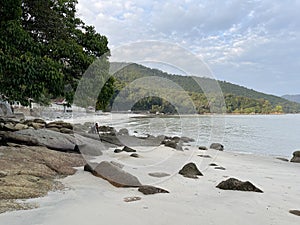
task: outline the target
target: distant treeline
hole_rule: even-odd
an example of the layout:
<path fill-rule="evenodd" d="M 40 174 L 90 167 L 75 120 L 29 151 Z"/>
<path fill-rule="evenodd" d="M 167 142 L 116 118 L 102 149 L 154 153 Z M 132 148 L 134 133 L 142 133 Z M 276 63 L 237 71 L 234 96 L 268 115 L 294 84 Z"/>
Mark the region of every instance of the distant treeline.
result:
<path fill-rule="evenodd" d="M 216 81 L 209 78 L 173 75 L 161 71 L 156 69 L 152 69 L 136 64 L 130 64 L 117 72 L 115 75 L 115 94 L 111 101 L 111 105 L 116 103 L 115 100 L 117 100 L 118 110 L 128 110 L 128 106 L 132 106 L 131 110 L 156 112 L 173 114 L 179 111 L 186 113 L 209 113 L 214 112 L 214 108 L 218 108 L 218 112 L 227 113 L 244 113 L 248 114 L 253 113 L 263 114 L 274 113 L 296 113 L 300 112 L 300 104 L 295 103 L 279 97 L 262 93 L 237 85 L 223 81 L 217 81 L 220 88 L 220 93 L 216 93 Z M 164 83 L 173 83 L 170 85 L 164 85 Z M 201 90 L 205 88 L 205 93 Z"/>

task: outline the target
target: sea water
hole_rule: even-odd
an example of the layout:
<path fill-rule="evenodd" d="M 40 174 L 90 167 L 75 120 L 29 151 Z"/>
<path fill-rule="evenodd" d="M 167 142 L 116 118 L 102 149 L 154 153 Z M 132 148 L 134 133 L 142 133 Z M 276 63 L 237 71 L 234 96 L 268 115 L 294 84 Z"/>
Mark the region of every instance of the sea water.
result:
<path fill-rule="evenodd" d="M 222 143 L 227 151 L 231 151 L 264 155 L 281 156 L 290 157 L 295 150 L 300 149 L 300 114 L 268 115 L 194 115 L 172 116 L 138 117 L 131 117 L 130 114 L 122 116 L 111 114 L 108 119 L 103 119 L 99 117 L 98 122 L 116 127 L 117 129 L 122 128 L 127 128 L 131 134 L 141 135 L 145 135 L 149 134 L 154 136 L 162 134 L 172 136 L 186 136 L 195 139 L 194 145 L 201 145 L 208 146 L 213 142 L 217 142 Z"/>

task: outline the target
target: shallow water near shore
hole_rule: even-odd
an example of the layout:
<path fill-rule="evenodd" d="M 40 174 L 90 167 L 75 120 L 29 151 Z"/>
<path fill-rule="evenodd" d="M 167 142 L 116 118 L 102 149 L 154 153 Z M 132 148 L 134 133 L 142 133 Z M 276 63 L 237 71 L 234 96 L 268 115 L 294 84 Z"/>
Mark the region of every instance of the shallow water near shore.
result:
<path fill-rule="evenodd" d="M 128 114 L 116 114 L 96 115 L 88 114 L 77 118 L 75 114 L 69 121 L 73 123 L 82 123 L 87 121 L 92 122 L 98 122 L 103 125 L 108 125 L 116 127 L 116 129 L 127 128 L 131 134 L 142 135 L 150 134 L 156 136 L 161 134 L 173 136 L 186 136 L 196 139 L 192 145 L 203 145 L 208 146 L 213 142 L 220 142 L 225 146 L 225 150 L 252 154 L 276 156 L 290 157 L 295 150 L 300 149 L 300 143 L 299 139 L 300 131 L 300 114 L 270 115 L 199 115 L 167 116 L 144 117 L 140 115 Z"/>

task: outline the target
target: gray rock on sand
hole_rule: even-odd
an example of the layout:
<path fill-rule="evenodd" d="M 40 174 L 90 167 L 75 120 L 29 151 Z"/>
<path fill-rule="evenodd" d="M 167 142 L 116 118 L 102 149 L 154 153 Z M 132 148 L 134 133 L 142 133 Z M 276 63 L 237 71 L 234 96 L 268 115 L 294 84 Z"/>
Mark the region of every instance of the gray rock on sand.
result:
<path fill-rule="evenodd" d="M 106 180 L 116 187 L 139 187 L 142 185 L 138 179 L 138 178 L 123 170 L 109 162 L 105 161 L 104 161 L 95 166 L 95 164 L 87 164 L 84 168 L 85 171 L 89 171 L 90 172 L 95 176 L 99 177 Z"/>
<path fill-rule="evenodd" d="M 129 156 L 135 158 L 139 158 L 140 157 L 137 153 L 133 153 Z"/>
<path fill-rule="evenodd" d="M 289 213 L 294 214 L 292 215 L 300 216 L 300 210 L 290 210 Z"/>
<path fill-rule="evenodd" d="M 195 164 L 196 163 L 189 163 L 185 165 L 179 172 L 179 174 L 183 175 L 184 177 L 196 179 L 199 177 L 197 176 L 203 176 L 203 175 L 199 170 Z"/>
<path fill-rule="evenodd" d="M 137 151 L 127 146 L 123 146 L 125 147 L 121 150 L 123 151 L 128 152 L 135 152 Z"/>
<path fill-rule="evenodd" d="M 105 148 L 100 144 L 102 142 L 91 139 L 83 137 L 79 135 L 74 136 L 67 134 L 61 133 L 46 129 L 35 130 L 33 129 L 27 129 L 14 132 L 7 132 L 3 134 L 3 138 L 8 142 L 36 146 L 45 146 L 50 149 L 59 151 L 68 152 L 74 152 L 86 154 L 94 155 L 102 155 L 101 148 Z M 79 150 L 75 145 L 79 146 Z"/>
<path fill-rule="evenodd" d="M 124 150 L 120 149 L 116 149 L 115 148 L 114 153 L 120 153 Z"/>
<path fill-rule="evenodd" d="M 209 149 L 205 146 L 199 146 L 198 149 L 201 150 L 207 150 Z"/>
<path fill-rule="evenodd" d="M 199 157 L 206 158 L 211 158 L 211 156 L 209 155 L 198 155 Z"/>
<path fill-rule="evenodd" d="M 257 192 L 262 193 L 264 192 L 255 186 L 250 182 L 249 181 L 243 182 L 237 179 L 233 178 L 229 178 L 228 180 L 224 181 L 223 181 L 216 186 L 218 188 L 224 190 L 233 190 L 242 191 Z"/>
<path fill-rule="evenodd" d="M 148 173 L 149 176 L 160 178 L 170 176 L 170 174 L 162 172 L 154 172 L 152 173 Z"/>
<path fill-rule="evenodd" d="M 295 151 L 293 154 L 293 159 L 292 157 L 291 162 L 298 163 L 300 163 L 300 151 Z"/>
<path fill-rule="evenodd" d="M 167 140 L 163 141 L 163 142 L 166 147 L 174 148 L 174 149 L 182 151 L 183 150 L 182 145 L 182 143 L 181 142 L 177 142 L 174 140 Z"/>
<path fill-rule="evenodd" d="M 156 187 L 147 185 L 142 185 L 144 186 L 140 186 L 138 189 L 138 191 L 142 192 L 144 195 L 148 195 L 160 193 L 168 193 L 170 192 L 161 188 Z"/>
<path fill-rule="evenodd" d="M 209 166 L 218 166 L 218 165 L 214 163 L 210 163 Z"/>
<path fill-rule="evenodd" d="M 128 129 L 124 128 L 121 128 L 118 132 L 117 134 L 120 135 L 129 135 L 129 133 Z"/>
<path fill-rule="evenodd" d="M 224 146 L 222 144 L 218 143 L 213 143 L 210 145 L 210 149 L 214 149 L 216 150 L 223 151 L 224 150 Z"/>
<path fill-rule="evenodd" d="M 218 166 L 213 169 L 220 170 L 226 170 L 226 168 L 219 166 Z"/>

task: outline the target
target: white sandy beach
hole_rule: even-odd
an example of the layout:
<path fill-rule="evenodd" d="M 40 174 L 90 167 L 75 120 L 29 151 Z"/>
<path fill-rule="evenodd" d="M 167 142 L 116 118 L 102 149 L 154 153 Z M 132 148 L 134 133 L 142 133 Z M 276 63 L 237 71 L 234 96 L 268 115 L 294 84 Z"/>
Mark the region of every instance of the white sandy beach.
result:
<path fill-rule="evenodd" d="M 274 158 L 227 152 L 221 152 L 213 150 L 201 151 L 192 146 L 186 151 L 178 151 L 165 147 L 161 147 L 153 149 L 137 148 L 140 158 L 132 158 L 124 153 L 114 154 L 110 149 L 98 160 L 113 160 L 125 164 L 124 169 L 137 176 L 143 184 L 154 184 L 171 192 L 168 194 L 144 195 L 135 188 L 116 188 L 106 181 L 94 176 L 80 168 L 76 175 L 65 178 L 62 182 L 69 188 L 63 191 L 52 193 L 43 198 L 30 200 L 39 203 L 40 207 L 32 210 L 10 212 L 0 215 L 0 225 L 55 225 L 60 224 L 69 225 L 78 225 L 121 224 L 125 225 L 140 224 L 152 224 L 193 225 L 206 224 L 215 225 L 220 224 L 237 225 L 241 224 L 246 225 L 260 224 L 269 225 L 288 225 L 299 224 L 300 218 L 288 212 L 292 209 L 300 209 L 300 164 L 284 162 Z M 245 192 L 221 190 L 215 187 L 219 183 L 229 177 L 233 177 L 245 181 L 249 181 L 265 192 L 263 193 Z M 186 178 L 178 174 L 178 170 L 187 162 L 195 162 L 204 176 L 197 179 Z M 148 172 L 162 172 L 173 173 L 168 179 L 162 178 L 155 178 L 148 176 Z M 124 202 L 125 197 L 141 196 L 141 200 L 133 202 Z M 227 169 L 225 170 L 217 170 L 208 165 L 213 162 Z M 209 155 L 213 158 L 203 158 L 196 155 L 201 154 Z"/>

